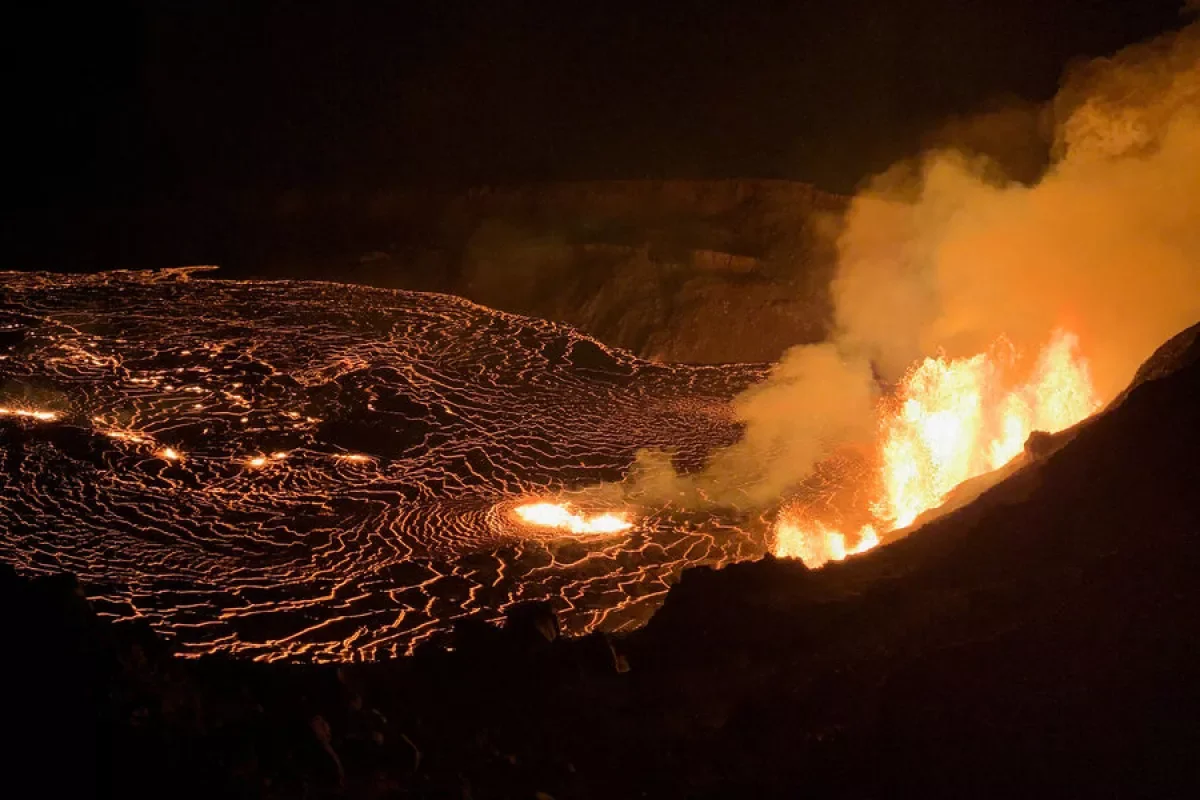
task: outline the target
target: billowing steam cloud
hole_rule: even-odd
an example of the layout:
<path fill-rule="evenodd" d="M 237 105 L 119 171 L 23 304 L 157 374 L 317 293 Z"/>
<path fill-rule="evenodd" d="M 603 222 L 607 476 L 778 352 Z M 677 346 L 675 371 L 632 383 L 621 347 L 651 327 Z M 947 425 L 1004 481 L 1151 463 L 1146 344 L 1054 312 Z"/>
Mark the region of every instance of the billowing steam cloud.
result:
<path fill-rule="evenodd" d="M 896 167 L 853 201 L 839 244 L 841 264 L 833 287 L 839 334 L 844 343 L 867 354 L 889 378 L 898 376 L 913 360 L 942 348 L 952 357 L 979 352 L 1002 333 L 1022 347 L 1039 348 L 1054 328 L 1065 325 L 1079 334 L 1091 362 L 1098 391 L 1112 398 L 1156 345 L 1200 316 L 1200 26 L 1195 24 L 1183 32 L 1090 64 L 1070 74 L 1053 104 L 1056 162 L 1033 186 L 1006 183 L 985 163 L 951 152 L 928 153 L 916 164 Z"/>
<path fill-rule="evenodd" d="M 710 505 L 763 507 L 772 504 L 839 444 L 868 438 L 873 431 L 876 390 L 869 363 L 839 350 L 833 343 L 792 348 L 773 370 L 769 379 L 742 394 L 734 402 L 735 415 L 746 425 L 741 441 L 715 452 L 702 472 L 687 477 L 676 474 L 667 455 L 643 450 L 625 487 L 633 500 L 655 503 L 670 501 L 692 508 Z"/>
<path fill-rule="evenodd" d="M 768 381 L 739 397 L 734 408 L 746 427 L 742 441 L 716 454 L 700 475 L 676 476 L 665 456 L 644 453 L 626 486 L 629 499 L 766 506 L 806 477 L 833 448 L 871 436 L 877 373 L 886 380 L 896 380 L 917 358 L 941 352 L 953 357 L 979 353 L 1001 334 L 1029 353 L 1043 346 L 1057 327 L 1078 333 L 1102 398 L 1112 399 L 1158 343 L 1200 318 L 1200 25 L 1184 30 L 1069 72 L 1057 97 L 1045 111 L 1053 123 L 1053 165 L 1032 185 L 1009 181 L 991 161 L 952 150 L 935 151 L 889 170 L 852 201 L 838 240 L 839 268 L 832 288 L 837 328 L 830 343 L 789 350 Z"/>

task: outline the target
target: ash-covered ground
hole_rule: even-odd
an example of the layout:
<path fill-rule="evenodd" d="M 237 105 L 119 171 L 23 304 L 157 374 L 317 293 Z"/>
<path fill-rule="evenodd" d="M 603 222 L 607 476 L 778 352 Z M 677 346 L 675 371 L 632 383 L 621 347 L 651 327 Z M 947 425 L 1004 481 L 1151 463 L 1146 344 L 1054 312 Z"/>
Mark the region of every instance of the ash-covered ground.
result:
<path fill-rule="evenodd" d="M 698 466 L 711 449 L 737 439 L 727 400 L 765 373 L 758 365 L 698 367 L 655 364 L 600 344 L 568 327 L 491 310 L 454 297 L 323 283 L 212 281 L 186 270 L 72 276 L 10 273 L 0 276 L 0 418 L 0 559 L 27 573 L 73 573 L 104 617 L 147 620 L 183 654 L 225 652 L 249 657 L 336 660 L 390 656 L 445 633 L 462 617 L 500 618 L 515 601 L 549 600 L 569 633 L 624 630 L 645 622 L 684 567 L 757 558 L 766 550 L 759 520 L 653 512 L 622 534 L 579 537 L 517 523 L 510 511 L 516 503 L 623 476 L 640 447 L 670 448 L 681 467 Z"/>

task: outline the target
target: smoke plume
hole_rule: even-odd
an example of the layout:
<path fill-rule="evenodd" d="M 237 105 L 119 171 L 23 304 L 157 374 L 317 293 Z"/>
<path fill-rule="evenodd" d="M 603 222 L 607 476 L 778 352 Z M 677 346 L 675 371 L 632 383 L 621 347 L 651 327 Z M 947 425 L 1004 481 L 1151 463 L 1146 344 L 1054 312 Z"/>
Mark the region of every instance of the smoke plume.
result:
<path fill-rule="evenodd" d="M 951 357 L 977 353 L 1002 334 L 1023 348 L 1039 348 L 1057 326 L 1077 332 L 1092 363 L 1097 388 L 1106 399 L 1115 395 L 1156 345 L 1200 317 L 1200 59 L 1200 25 L 1087 65 L 1070 72 L 1048 111 L 1055 119 L 1052 167 L 1032 186 L 1005 181 L 989 162 L 952 151 L 929 152 L 915 163 L 895 166 L 852 202 L 839 243 L 840 266 L 833 287 L 839 340 L 872 359 L 886 377 L 898 377 L 914 359 L 941 350 Z"/>
<path fill-rule="evenodd" d="M 746 426 L 740 441 L 715 452 L 701 473 L 687 476 L 676 475 L 668 456 L 643 450 L 625 487 L 631 499 L 654 503 L 669 501 L 693 508 L 711 505 L 758 508 L 776 503 L 780 496 L 806 475 L 838 445 L 857 440 L 866 440 L 874 430 L 873 413 L 877 393 L 868 362 L 838 350 L 834 343 L 792 348 L 775 367 L 767 380 L 743 393 L 734 402 L 734 414 Z"/>
<path fill-rule="evenodd" d="M 1072 69 L 1043 115 L 1053 161 L 1040 178 L 1018 183 L 976 148 L 942 148 L 891 168 L 853 199 L 838 235 L 839 264 L 832 287 L 836 327 L 829 343 L 794 348 L 785 355 L 768 380 L 739 396 L 733 407 L 746 432 L 738 443 L 715 453 L 701 474 L 678 476 L 664 454 L 642 453 L 623 491 L 629 500 L 760 507 L 775 503 L 836 448 L 872 437 L 877 380 L 896 381 L 918 358 L 941 353 L 951 357 L 974 355 L 1003 335 L 1021 351 L 1036 353 L 1059 327 L 1078 334 L 1102 399 L 1114 398 L 1157 344 L 1200 318 L 1200 24 Z M 1013 128 L 1011 114 L 989 118 Z M 979 121 L 968 128 L 979 138 Z"/>

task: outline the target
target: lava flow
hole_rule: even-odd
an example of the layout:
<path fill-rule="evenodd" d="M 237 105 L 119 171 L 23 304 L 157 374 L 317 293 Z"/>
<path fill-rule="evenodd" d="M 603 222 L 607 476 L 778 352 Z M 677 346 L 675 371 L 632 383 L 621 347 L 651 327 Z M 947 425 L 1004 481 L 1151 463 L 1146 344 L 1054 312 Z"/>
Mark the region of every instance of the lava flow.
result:
<path fill-rule="evenodd" d="M 450 633 L 456 618 L 500 618 L 512 603 L 541 599 L 561 608 L 565 633 L 622 630 L 645 622 L 684 568 L 761 557 L 763 533 L 734 514 L 688 519 L 615 513 L 620 507 L 551 505 L 583 486 L 621 480 L 640 447 L 666 448 L 693 466 L 740 435 L 728 401 L 764 376 L 762 367 L 659 365 L 607 347 L 566 326 L 497 312 L 455 297 L 319 283 L 212 281 L 170 271 L 80 276 L 0 273 L 5 300 L 0 316 L 0 441 L 0 559 L 27 573 L 75 573 L 98 611 L 109 618 L 150 622 L 184 655 L 224 652 L 248 658 L 338 660 L 396 654 Z"/>
<path fill-rule="evenodd" d="M 1043 349 L 1027 379 L 1013 380 L 1021 361 L 1008 343 L 998 342 L 986 353 L 963 359 L 927 358 L 909 371 L 894 396 L 880 403 L 877 488 L 869 509 L 873 522 L 860 527 L 850 546 L 848 534 L 798 508 L 784 509 L 776 523 L 774 552 L 777 556 L 801 558 L 811 568 L 874 548 L 881 540 L 878 530 L 887 532 L 911 526 L 921 514 L 941 506 L 950 491 L 967 480 L 1003 467 L 1019 455 L 1032 432 L 1056 433 L 1088 417 L 1101 407 L 1090 380 L 1087 361 L 1080 355 L 1076 336 L 1060 330 Z"/>
<path fill-rule="evenodd" d="M 58 415 L 53 412 L 41 410 L 23 409 L 18 408 L 0 407 L 0 417 L 7 416 L 36 420 L 42 422 L 53 421 L 57 419 Z"/>

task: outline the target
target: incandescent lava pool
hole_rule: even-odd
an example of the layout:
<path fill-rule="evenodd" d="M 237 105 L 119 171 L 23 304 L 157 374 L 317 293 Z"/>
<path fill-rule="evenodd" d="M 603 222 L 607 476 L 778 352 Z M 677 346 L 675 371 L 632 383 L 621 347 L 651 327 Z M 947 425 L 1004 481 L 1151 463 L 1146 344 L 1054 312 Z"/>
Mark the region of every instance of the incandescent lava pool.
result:
<path fill-rule="evenodd" d="M 604 346 L 566 326 L 499 312 L 450 296 L 321 283 L 203 280 L 186 270 L 90 275 L 0 274 L 0 559 L 27 573 L 75 573 L 99 612 L 111 618 L 148 620 L 186 656 L 219 651 L 259 659 L 338 660 L 389 656 L 443 636 L 461 617 L 499 618 L 513 602 L 547 600 L 557 607 L 567 633 L 626 629 L 645 622 L 683 567 L 762 556 L 766 549 L 763 531 L 738 519 L 658 510 L 639 515 L 630 529 L 601 535 L 580 535 L 523 524 L 514 507 L 624 475 L 640 447 L 669 448 L 684 468 L 701 464 L 709 450 L 738 438 L 727 400 L 765 373 L 753 365 L 697 366 L 655 364 Z"/>

